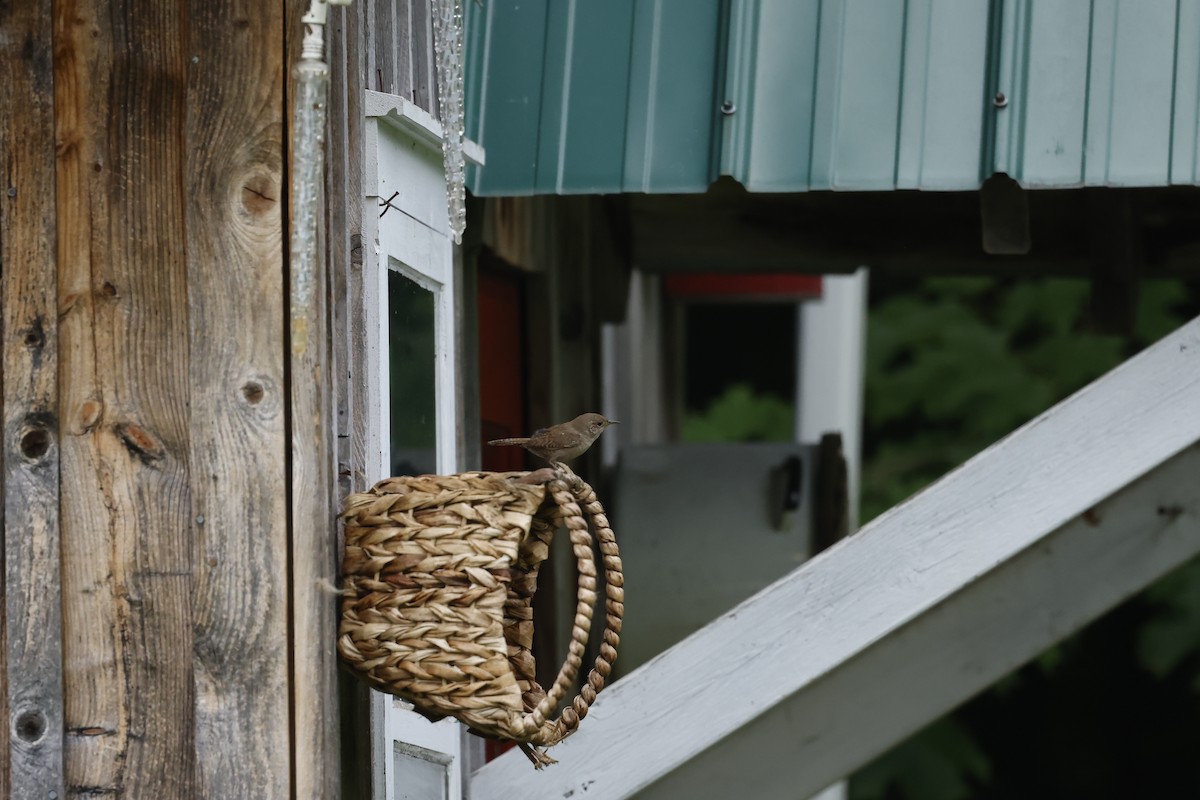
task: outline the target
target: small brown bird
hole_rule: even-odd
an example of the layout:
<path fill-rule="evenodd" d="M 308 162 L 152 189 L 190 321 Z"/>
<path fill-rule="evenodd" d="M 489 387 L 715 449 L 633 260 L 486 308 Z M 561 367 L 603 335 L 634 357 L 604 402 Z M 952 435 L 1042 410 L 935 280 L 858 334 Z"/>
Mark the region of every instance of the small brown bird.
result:
<path fill-rule="evenodd" d="M 555 425 L 538 430 L 529 437 L 506 438 L 488 441 L 489 446 L 522 446 L 529 452 L 550 463 L 563 462 L 576 458 L 585 452 L 608 426 L 619 423 L 614 420 L 609 420 L 597 413 L 585 413 L 568 422 Z"/>

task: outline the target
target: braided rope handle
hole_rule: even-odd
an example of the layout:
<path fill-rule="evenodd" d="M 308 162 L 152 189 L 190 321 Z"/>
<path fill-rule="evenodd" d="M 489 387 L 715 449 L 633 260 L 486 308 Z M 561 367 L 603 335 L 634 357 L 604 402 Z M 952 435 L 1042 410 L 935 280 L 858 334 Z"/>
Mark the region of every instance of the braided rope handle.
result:
<path fill-rule="evenodd" d="M 567 656 L 551 688 L 534 709 L 522 716 L 519 724 L 524 736 L 536 738 L 551 714 L 577 676 L 589 636 L 596 597 L 596 569 L 592 547 L 592 539 L 580 509 L 566 488 L 559 474 L 547 486 L 551 497 L 559 509 L 558 521 L 566 524 L 579 574 L 576 609 Z"/>
<path fill-rule="evenodd" d="M 521 720 L 527 734 L 541 733 L 536 738 L 544 745 L 553 744 L 574 732 L 605 684 L 617 655 L 624 608 L 622 565 L 615 537 L 593 488 L 561 464 L 557 475 L 548 488 L 562 512 L 579 566 L 576 614 L 568 655 L 551 689 L 535 709 Z M 588 640 L 596 597 L 596 578 L 591 536 L 576 499 L 583 503 L 595 529 L 604 565 L 606 620 L 600 651 L 584 685 L 558 718 L 544 728 L 546 718 L 563 698 L 577 676 Z"/>

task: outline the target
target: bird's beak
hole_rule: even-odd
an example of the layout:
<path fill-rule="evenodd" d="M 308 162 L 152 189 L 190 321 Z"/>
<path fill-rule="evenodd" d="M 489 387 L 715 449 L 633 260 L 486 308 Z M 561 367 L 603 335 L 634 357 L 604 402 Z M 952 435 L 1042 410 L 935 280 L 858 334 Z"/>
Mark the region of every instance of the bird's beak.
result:
<path fill-rule="evenodd" d="M 613 420 L 607 420 L 608 424 L 611 425 L 620 424 L 619 421 Z"/>

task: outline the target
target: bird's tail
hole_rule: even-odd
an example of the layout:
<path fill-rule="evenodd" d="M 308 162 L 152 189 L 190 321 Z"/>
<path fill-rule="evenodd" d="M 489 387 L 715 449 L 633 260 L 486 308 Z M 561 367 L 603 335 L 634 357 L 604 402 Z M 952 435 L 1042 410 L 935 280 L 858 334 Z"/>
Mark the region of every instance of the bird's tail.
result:
<path fill-rule="evenodd" d="M 524 445 L 529 441 L 529 437 L 518 437 L 516 438 L 506 438 L 488 441 L 487 444 L 494 446 L 501 446 Z"/>

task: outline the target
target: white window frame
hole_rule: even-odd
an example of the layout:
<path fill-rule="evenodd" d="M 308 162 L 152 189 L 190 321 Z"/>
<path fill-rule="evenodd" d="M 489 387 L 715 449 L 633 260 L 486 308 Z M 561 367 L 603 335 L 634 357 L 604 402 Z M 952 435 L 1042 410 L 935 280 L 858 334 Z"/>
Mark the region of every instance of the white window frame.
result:
<path fill-rule="evenodd" d="M 366 370 L 367 390 L 367 479 L 369 484 L 391 475 L 390 437 L 389 274 L 394 271 L 434 294 L 435 315 L 436 468 L 440 474 L 457 472 L 456 437 L 458 415 L 455 366 L 454 257 L 446 207 L 446 187 L 441 158 L 442 129 L 434 117 L 400 96 L 368 91 L 365 98 L 364 149 L 364 311 L 367 334 Z M 372 793 L 376 800 L 397 798 L 396 751 L 425 758 L 448 767 L 447 799 L 461 800 L 467 769 L 464 765 L 464 726 L 451 718 L 432 724 L 399 698 L 371 691 Z M 482 150 L 468 142 L 467 156 L 477 163 L 482 163 Z"/>

